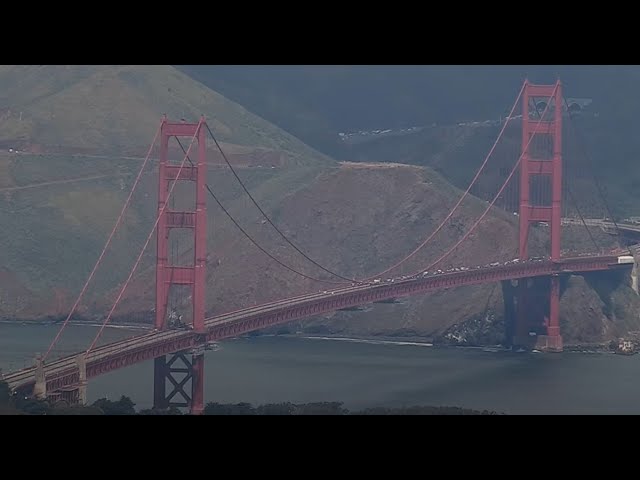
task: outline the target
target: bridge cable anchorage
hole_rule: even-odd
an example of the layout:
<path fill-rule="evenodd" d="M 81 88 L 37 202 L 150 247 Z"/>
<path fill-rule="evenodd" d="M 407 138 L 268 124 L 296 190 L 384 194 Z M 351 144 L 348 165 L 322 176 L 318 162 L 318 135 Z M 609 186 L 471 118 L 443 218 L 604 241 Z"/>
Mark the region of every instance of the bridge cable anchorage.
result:
<path fill-rule="evenodd" d="M 578 215 L 580 218 L 581 222 L 585 228 L 590 239 L 596 249 L 596 252 L 600 252 L 600 248 L 593 235 L 591 231 L 588 227 L 582 214 L 577 202 L 567 181 L 565 185 L 567 193 L 569 197 L 570 201 L 574 206 Z M 542 119 L 543 118 L 541 114 L 535 101 L 533 101 L 533 106 L 538 117 L 538 118 Z M 566 168 L 568 173 L 569 164 L 566 157 L 563 161 L 563 163 Z M 542 162 L 540 162 L 539 173 L 537 174 L 542 175 Z M 569 111 L 568 106 L 566 98 L 567 97 L 563 97 L 563 100 Z"/>
<path fill-rule="evenodd" d="M 525 82 L 522 87 L 500 132 L 484 161 L 473 178 L 468 187 L 453 208 L 436 229 L 411 253 L 401 260 L 385 270 L 374 275 L 361 280 L 361 282 L 366 282 L 378 277 L 384 275 L 398 267 L 414 256 L 428 244 L 442 229 L 457 210 L 468 195 L 485 168 L 494 152 L 506 129 L 509 122 L 514 118 L 513 116 L 519 103 L 525 88 Z"/>
<path fill-rule="evenodd" d="M 574 127 L 573 116 L 566 99 L 564 99 L 571 125 L 571 130 L 581 149 L 584 156 L 587 161 L 587 165 L 592 175 L 597 191 L 610 218 L 617 232 L 617 242 L 619 247 L 622 248 L 620 230 L 620 229 L 613 215 L 605 196 L 601 185 L 595 172 L 593 158 L 589 155 L 585 145 L 586 143 L 583 137 L 578 129 Z M 632 254 L 630 247 L 628 252 Z"/>
<path fill-rule="evenodd" d="M 110 311 L 92 342 L 86 352 L 88 354 L 92 350 L 112 316 L 133 276 L 142 259 L 143 255 L 151 240 L 161 218 L 169 202 L 168 202 L 178 182 L 176 179 L 172 183 L 167 195 L 167 199 L 158 213 L 154 224 L 132 268 L 128 277 L 124 283 Z M 188 154 L 192 147 L 202 125 L 203 121 L 202 118 L 198 123 L 198 127 L 192 138 L 186 153 L 185 157 L 182 161 L 175 178 L 179 179 L 186 162 Z"/>
<path fill-rule="evenodd" d="M 221 209 L 244 236 L 257 248 L 268 257 L 284 268 L 302 277 L 316 282 L 337 285 L 345 285 L 345 282 L 338 282 L 320 279 L 309 276 L 289 266 L 270 253 L 255 240 L 249 234 L 235 219 L 227 209 L 226 209 L 208 184 L 205 184 L 205 186 L 211 196 Z M 178 144 L 185 154 L 187 153 L 179 139 L 175 138 Z M 193 163 L 187 154 L 187 158 L 193 166 Z"/>
<path fill-rule="evenodd" d="M 336 277 L 351 283 L 353 282 L 357 282 L 357 280 L 343 276 L 326 268 L 310 257 L 298 247 L 279 229 L 257 202 L 247 188 L 231 164 L 208 124 L 207 123 L 206 127 L 220 153 L 236 179 L 244 191 L 265 219 L 286 242 L 308 261 L 322 270 Z"/>
<path fill-rule="evenodd" d="M 134 193 L 140 181 L 144 170 L 149 160 L 154 147 L 159 135 L 161 127 L 159 126 L 156 132 L 153 140 L 136 177 L 127 198 L 102 250 L 96 262 L 71 309 L 61 327 L 42 358 L 43 363 L 53 349 L 77 308 L 97 270 L 103 260 L 116 232 L 123 220 L 127 209 L 130 203 Z"/>
<path fill-rule="evenodd" d="M 525 153 L 528 149 L 535 135 L 531 135 L 527 144 L 502 186 L 484 212 L 461 239 L 446 252 L 437 260 L 427 267 L 413 274 L 416 275 L 425 270 L 430 270 L 439 264 L 461 245 L 471 234 L 478 226 L 487 215 L 493 207 L 498 199 L 501 195 L 520 165 Z M 549 108 L 550 102 L 548 102 L 539 121 L 537 123 L 534 131 L 536 131 L 540 125 L 544 116 Z M 558 85 L 557 83 L 551 96 L 554 97 L 558 89 Z"/>

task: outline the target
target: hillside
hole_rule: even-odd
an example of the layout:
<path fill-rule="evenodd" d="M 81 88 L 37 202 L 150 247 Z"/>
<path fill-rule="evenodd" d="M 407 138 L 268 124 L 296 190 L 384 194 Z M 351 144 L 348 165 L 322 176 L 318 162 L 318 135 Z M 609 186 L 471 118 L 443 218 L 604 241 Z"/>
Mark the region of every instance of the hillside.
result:
<path fill-rule="evenodd" d="M 436 226 L 461 193 L 432 170 L 406 165 L 345 163 L 332 168 L 243 169 L 239 171 L 250 189 L 287 234 L 317 260 L 342 274 L 364 276 L 383 269 L 414 248 Z M 61 175 L 72 168 L 81 171 L 91 179 L 73 183 L 3 192 L 2 223 L 13 226 L 1 232 L 0 316 L 29 319 L 63 315 L 68 310 L 98 254 L 132 180 L 130 173 L 137 163 L 125 160 L 104 162 L 88 159 L 50 156 Z M 366 313 L 338 313 L 327 320 L 303 322 L 288 329 L 356 335 L 391 335 L 430 336 L 446 333 L 451 327 L 489 315 L 493 323 L 501 320 L 502 302 L 499 284 L 439 292 L 407 300 L 401 305 L 378 305 Z M 209 201 L 208 314 L 212 314 L 297 293 L 324 289 L 328 286 L 301 279 L 270 261 L 245 240 L 213 203 Z M 144 178 L 124 224 L 78 313 L 87 318 L 101 318 L 113 299 L 153 222 L 156 179 L 152 170 Z M 313 276 L 323 276 L 291 252 L 250 207 L 226 169 L 217 168 L 210 171 L 210 184 L 236 218 L 260 243 L 289 264 Z M 514 258 L 517 228 L 513 216 L 497 209 L 469 243 L 444 263 L 444 267 L 477 264 Z M 598 293 L 578 281 L 574 295 L 564 294 L 566 299 L 587 295 L 595 298 L 579 318 L 590 319 L 590 330 L 601 328 L 609 336 L 627 329 L 637 329 L 637 317 L 623 311 L 635 305 L 624 289 L 618 294 Z M 153 300 L 153 243 L 117 313 L 119 320 L 149 319 Z M 398 273 L 411 273 L 435 258 L 465 231 L 486 204 L 471 198 L 429 247 Z M 21 157 L 12 167 L 22 180 L 37 178 L 40 157 Z M 564 242 L 577 248 L 590 247 L 581 229 L 566 229 Z M 180 251 L 185 262 L 189 260 L 189 243 L 171 239 L 172 252 Z M 564 301 L 567 319 L 572 318 L 573 305 Z M 542 232 L 534 232 L 534 244 L 543 245 Z M 596 231 L 599 244 L 613 241 Z M 499 327 L 495 327 L 485 339 L 495 340 Z M 611 298 L 626 299 L 613 309 Z M 581 338 L 585 336 L 578 326 L 574 337 Z M 116 166 L 123 173 L 107 175 Z M 616 317 L 607 318 L 607 312 L 616 312 Z M 94 179 L 88 173 L 107 176 Z"/>
<path fill-rule="evenodd" d="M 640 70 L 639 66 L 593 65 L 361 65 L 346 66 L 314 65 L 276 66 L 237 65 L 180 65 L 179 69 L 287 130 L 313 146 L 340 158 L 347 158 L 337 137 L 338 132 L 432 125 L 450 125 L 462 122 L 497 118 L 506 115 L 524 78 L 539 83 L 552 83 L 558 78 L 562 79 L 566 96 L 593 98 L 593 106 L 609 123 L 607 133 L 620 134 L 614 146 L 622 139 L 633 142 L 631 135 L 637 128 L 637 111 L 640 105 L 636 91 Z"/>
<path fill-rule="evenodd" d="M 635 139 L 621 140 L 614 146 L 617 137 L 608 137 L 604 132 L 609 120 L 586 114 L 571 119 L 566 118 L 563 140 L 563 152 L 565 195 L 565 215 L 576 216 L 575 203 L 586 217 L 601 218 L 608 215 L 597 189 L 594 177 L 598 178 L 608 204 L 615 216 L 624 217 L 639 215 L 640 191 L 636 187 L 640 182 L 640 174 L 637 169 L 625 165 L 635 154 L 631 144 Z M 432 126 L 415 133 L 400 137 L 386 137 L 348 146 L 348 156 L 354 161 L 370 162 L 374 161 L 383 162 L 393 158 L 404 163 L 434 168 L 457 187 L 466 188 L 499 134 L 500 126 L 472 125 Z M 520 123 L 514 122 L 508 128 L 481 176 L 474 193 L 485 199 L 490 199 L 500 187 L 520 155 L 521 141 Z M 571 189 L 572 198 L 567 194 L 566 185 Z M 517 175 L 511 185 L 517 187 Z"/>
<path fill-rule="evenodd" d="M 506 115 L 524 78 L 539 83 L 551 83 L 560 77 L 565 97 L 580 97 L 592 100 L 586 116 L 575 120 L 597 174 L 606 189 L 613 213 L 621 216 L 640 215 L 637 206 L 640 202 L 640 174 L 633 164 L 640 151 L 640 138 L 636 133 L 640 126 L 636 112 L 640 109 L 640 98 L 636 93 L 640 72 L 639 66 L 599 65 L 458 65 L 330 66 L 182 65 L 177 68 L 242 104 L 324 152 L 342 160 L 387 161 L 432 166 L 458 187 L 469 180 L 497 134 L 498 128 L 456 127 L 459 123 L 495 120 Z M 565 132 L 565 142 L 574 143 L 567 147 L 575 179 L 575 196 L 583 202 L 580 208 L 600 216 L 604 209 L 594 201 L 599 199 L 583 154 L 575 143 L 571 132 Z M 379 129 L 397 129 L 415 126 L 428 127 L 420 134 L 385 139 L 353 147 L 341 142 L 337 133 Z"/>
<path fill-rule="evenodd" d="M 14 142 L 20 137 L 8 126 L 26 124 L 21 133 L 25 146 L 39 145 L 44 153 L 0 152 L 0 220 L 6 227 L 0 233 L 0 317 L 32 319 L 63 316 L 69 309 L 95 261 L 125 199 L 141 160 L 132 156 L 119 156 L 111 150 L 135 151 L 149 141 L 162 111 L 178 116 L 188 106 L 186 117 L 199 115 L 200 108 L 217 121 L 219 133 L 251 192 L 284 231 L 317 261 L 345 275 L 366 276 L 382 270 L 415 248 L 439 223 L 462 193 L 432 168 L 394 163 L 334 162 L 269 123 L 169 67 L 0 67 L 0 84 L 12 113 L 0 126 L 0 137 Z M 209 201 L 208 313 L 213 314 L 293 294 L 326 289 L 326 285 L 304 280 L 274 264 L 241 236 L 213 201 Z M 444 335 L 457 325 L 484 318 L 501 321 L 500 288 L 490 285 L 442 292 L 408 300 L 402 305 L 378 305 L 367 313 L 339 313 L 328 319 L 306 321 L 289 328 L 322 331 L 358 335 Z M 84 318 L 99 319 L 107 312 L 153 224 L 156 207 L 157 169 L 152 165 L 144 176 L 122 227 L 78 313 Z M 294 267 L 312 276 L 323 276 L 283 244 L 246 199 L 228 169 L 216 165 L 209 170 L 209 183 L 230 211 L 260 244 Z M 476 265 L 515 258 L 516 217 L 497 208 L 465 246 L 442 266 Z M 576 295 L 590 295 L 593 301 L 585 313 L 592 331 L 607 338 L 627 329 L 637 329 L 638 318 L 626 311 L 635 305 L 624 284 L 615 291 L 599 290 L 579 282 L 569 288 Z M 154 304 L 153 241 L 117 313 L 118 320 L 148 320 Z M 482 212 L 486 202 L 470 197 L 456 216 L 423 252 L 411 261 L 399 274 L 421 269 L 456 241 Z M 192 253 L 186 238 L 171 237 L 171 256 L 186 262 Z M 568 228 L 565 243 L 575 249 L 587 240 Z M 266 152 L 283 153 L 284 160 L 267 165 L 263 160 Z M 542 230 L 534 232 L 532 255 L 545 243 Z M 611 238 L 596 232 L 602 245 L 611 244 Z M 23 120 L 15 123 L 15 108 L 22 109 Z M 390 150 L 386 160 L 405 160 Z M 446 151 L 440 161 L 458 161 Z M 585 333 L 571 326 L 575 338 L 583 338 Z M 571 305 L 565 304 L 565 317 L 572 317 Z M 495 329 L 482 339 L 496 340 Z M 186 198 L 179 188 L 177 197 Z M 47 112 L 57 112 L 48 120 Z"/>
<path fill-rule="evenodd" d="M 380 271 L 414 248 L 436 225 L 461 193 L 446 183 L 441 176 L 428 169 L 395 164 L 360 164 L 346 163 L 334 168 L 314 171 L 268 171 L 259 179 L 256 172 L 242 171 L 257 196 L 288 235 L 320 262 L 335 271 L 361 277 Z M 463 329 L 465 337 L 479 343 L 500 341 L 502 333 L 502 298 L 499 284 L 437 292 L 406 300 L 400 305 L 378 305 L 363 313 L 341 312 L 323 319 L 305 321 L 276 330 L 282 332 L 306 331 L 316 333 L 370 336 L 375 335 L 432 337 Z M 286 271 L 256 251 L 215 207 L 210 207 L 210 252 L 208 264 L 208 296 L 207 311 L 210 315 L 295 294 L 328 288 L 327 284 L 318 284 Z M 567 341 L 610 337 L 637 328 L 637 317 L 631 313 L 640 301 L 629 295 L 630 288 L 623 284 L 614 292 L 598 293 L 578 278 L 572 283 L 563 300 L 563 320 L 571 322 L 580 311 L 580 322 L 588 322 L 588 332 L 572 323 Z M 472 265 L 514 258 L 517 228 L 512 215 L 497 209 L 465 246 L 440 267 Z M 311 275 L 326 278 L 291 252 L 248 206 L 248 202 L 237 196 L 237 188 L 230 188 L 229 173 L 218 172 L 211 179 L 212 186 L 227 200 L 231 211 L 263 246 L 294 267 Z M 399 273 L 411 273 L 433 260 L 469 227 L 486 204 L 470 198 L 446 229 Z M 149 318 L 148 308 L 153 304 L 153 259 L 149 255 L 119 311 L 121 320 Z M 567 228 L 564 243 L 578 249 L 589 248 L 588 239 L 580 229 Z M 113 288 L 109 295 L 93 297 L 97 302 L 84 311 L 93 316 L 104 311 L 117 293 Z M 533 255 L 540 253 L 546 239 L 541 228 L 533 232 Z M 186 242 L 178 242 L 174 247 L 183 252 L 182 259 L 188 262 L 191 252 Z M 574 299 L 585 295 L 595 298 L 584 309 Z M 602 246 L 613 241 L 609 236 L 594 232 Z M 172 305 L 183 312 L 185 307 L 172 301 Z"/>
<path fill-rule="evenodd" d="M 329 160 L 292 136 L 170 66 L 120 66 L 110 65 L 92 66 L 9 65 L 0 67 L 0 146 L 47 151 L 54 149 L 92 153 L 146 152 L 162 115 L 166 113 L 171 119 L 196 121 L 202 114 L 207 117 L 213 130 L 222 142 L 258 149 L 287 152 L 293 162 Z"/>

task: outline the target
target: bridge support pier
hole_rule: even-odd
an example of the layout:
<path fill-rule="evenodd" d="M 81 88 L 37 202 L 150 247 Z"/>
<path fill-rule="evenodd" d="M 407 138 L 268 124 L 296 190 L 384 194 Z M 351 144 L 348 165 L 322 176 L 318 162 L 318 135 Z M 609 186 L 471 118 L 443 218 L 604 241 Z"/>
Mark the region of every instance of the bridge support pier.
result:
<path fill-rule="evenodd" d="M 501 282 L 502 288 L 504 308 L 504 313 L 505 335 L 504 346 L 509 347 L 513 346 L 515 333 L 514 328 L 516 324 L 515 293 L 516 288 L 515 288 L 510 280 Z"/>
<path fill-rule="evenodd" d="M 204 411 L 204 354 L 200 353 L 192 356 L 192 370 L 191 389 L 192 393 L 191 398 L 191 405 L 190 409 L 192 415 L 201 415 Z"/>
<path fill-rule="evenodd" d="M 39 400 L 47 400 L 47 394 L 46 381 L 44 369 L 44 363 L 41 356 L 37 356 L 36 359 L 35 382 L 33 393 L 35 397 Z"/>
<path fill-rule="evenodd" d="M 86 364 L 86 358 L 85 353 L 82 353 L 77 356 L 76 361 L 79 371 L 78 396 L 78 405 L 86 405 L 87 401 L 87 387 Z"/>
<path fill-rule="evenodd" d="M 166 355 L 154 359 L 154 409 L 165 410 L 173 407 L 180 408 L 189 408 L 191 415 L 201 415 L 204 410 L 204 353 L 200 351 L 189 352 L 185 351 L 171 355 L 168 360 Z M 186 387 L 189 382 L 192 390 L 188 393 Z M 191 362 L 186 356 L 192 353 Z M 167 382 L 171 386 L 167 392 Z"/>
<path fill-rule="evenodd" d="M 168 403 L 166 399 L 166 379 L 167 373 L 166 356 L 164 355 L 154 359 L 154 398 L 153 405 L 154 409 L 164 410 L 168 408 Z"/>
<path fill-rule="evenodd" d="M 517 290 L 516 310 L 515 319 L 515 325 L 513 329 L 514 333 L 512 347 L 525 347 L 530 346 L 531 340 L 529 334 L 529 321 L 528 314 L 530 313 L 527 307 L 528 301 L 528 279 L 522 279 L 518 281 Z"/>
<path fill-rule="evenodd" d="M 559 318 L 560 314 L 560 279 L 558 275 L 551 276 L 550 285 L 549 310 L 549 316 L 545 320 L 547 335 L 538 335 L 536 341 L 535 348 L 543 351 L 554 352 L 561 352 L 563 349 L 563 341 L 560 332 Z"/>
<path fill-rule="evenodd" d="M 548 278 L 525 279 L 519 280 L 517 289 L 516 306 L 517 313 L 515 317 L 516 323 L 512 346 L 551 352 L 561 352 L 563 348 L 563 341 L 560 332 L 560 305 L 561 291 L 560 278 L 557 274 Z"/>

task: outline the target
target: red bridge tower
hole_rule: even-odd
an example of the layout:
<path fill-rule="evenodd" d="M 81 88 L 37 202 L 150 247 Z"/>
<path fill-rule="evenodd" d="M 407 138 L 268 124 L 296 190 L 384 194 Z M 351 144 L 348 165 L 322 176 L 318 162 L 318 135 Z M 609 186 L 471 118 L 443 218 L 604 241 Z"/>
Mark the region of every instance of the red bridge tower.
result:
<path fill-rule="evenodd" d="M 205 300 L 206 230 L 206 124 L 203 118 L 198 124 L 178 123 L 169 123 L 165 117 L 162 121 L 159 172 L 158 201 L 159 220 L 157 228 L 156 293 L 156 310 L 155 328 L 161 331 L 168 328 L 167 309 L 170 290 L 172 285 L 184 285 L 191 286 L 192 317 L 190 326 L 198 334 L 205 334 Z M 201 414 L 204 407 L 203 389 L 204 379 L 204 347 L 197 351 L 179 352 L 167 360 L 166 356 L 156 357 L 154 367 L 154 408 L 189 407 L 192 414 Z M 193 231 L 194 245 L 194 258 L 193 265 L 183 266 L 168 264 L 169 260 L 168 250 L 169 234 L 172 229 L 187 229 Z M 171 211 L 167 204 L 171 182 L 186 181 L 195 183 L 195 211 Z M 196 164 L 192 164 L 190 158 L 180 171 L 180 165 L 169 163 L 169 141 L 171 137 L 197 137 L 198 147 Z M 190 396 L 183 388 L 191 380 L 191 389 Z M 173 389 L 167 394 L 167 379 Z M 173 366 L 178 360 L 184 365 L 179 368 Z M 181 402 L 172 401 L 178 395 L 183 398 Z M 183 374 L 182 378 L 176 378 L 175 374 Z M 186 356 L 191 353 L 191 362 Z"/>
<path fill-rule="evenodd" d="M 548 224 L 551 238 L 551 260 L 555 262 L 560 259 L 561 231 L 562 173 L 562 88 L 559 81 L 554 85 L 534 85 L 526 82 L 523 95 L 522 132 L 522 158 L 520 167 L 519 246 L 519 255 L 521 260 L 529 260 L 528 247 L 529 228 L 532 223 L 544 222 Z M 529 335 L 530 330 L 542 324 L 546 329 L 545 334 L 537 336 L 537 348 L 552 351 L 561 351 L 563 347 L 559 324 L 560 284 L 558 276 L 553 276 L 550 281 L 549 302 L 547 310 L 546 301 L 541 311 L 536 307 L 540 306 L 538 302 L 531 302 L 532 279 L 522 280 L 518 284 L 516 325 L 514 343 L 518 345 L 527 345 L 531 343 Z M 534 188 L 551 194 L 531 196 Z M 544 319 L 535 318 L 539 313 Z"/>

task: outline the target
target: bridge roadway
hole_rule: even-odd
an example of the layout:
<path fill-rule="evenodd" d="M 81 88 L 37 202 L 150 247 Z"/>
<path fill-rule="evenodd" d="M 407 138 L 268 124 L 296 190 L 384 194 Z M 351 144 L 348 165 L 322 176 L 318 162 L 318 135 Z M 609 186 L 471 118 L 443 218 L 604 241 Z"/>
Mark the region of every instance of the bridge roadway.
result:
<path fill-rule="evenodd" d="M 604 232 L 616 232 L 616 227 L 620 230 L 640 234 L 640 224 L 621 222 L 614 223 L 610 221 L 599 219 L 584 219 L 584 223 L 588 226 L 600 227 Z M 583 226 L 582 220 L 571 218 L 562 218 L 562 225 L 576 225 Z"/>
<path fill-rule="evenodd" d="M 87 379 L 167 354 L 185 350 L 203 348 L 207 343 L 237 336 L 275 325 L 352 307 L 449 288 L 493 282 L 554 275 L 590 272 L 632 267 L 632 264 L 618 264 L 618 257 L 613 255 L 566 258 L 556 263 L 546 260 L 520 262 L 433 274 L 386 282 L 362 284 L 319 293 L 303 295 L 272 302 L 219 315 L 206 320 L 206 333 L 199 334 L 190 329 L 157 331 L 95 348 L 86 356 L 86 375 Z M 51 392 L 79 384 L 79 372 L 76 354 L 53 361 L 44 366 L 47 390 Z M 35 366 L 3 376 L 12 390 L 26 391 L 35 384 Z"/>

